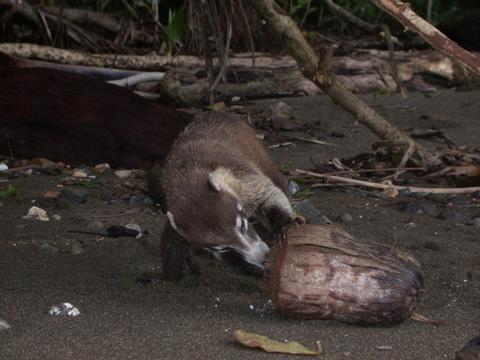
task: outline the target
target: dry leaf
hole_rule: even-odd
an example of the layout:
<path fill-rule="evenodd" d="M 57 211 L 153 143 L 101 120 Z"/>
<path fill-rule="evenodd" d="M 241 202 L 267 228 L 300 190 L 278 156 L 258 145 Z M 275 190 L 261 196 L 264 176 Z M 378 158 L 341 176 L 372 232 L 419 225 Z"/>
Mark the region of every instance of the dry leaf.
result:
<path fill-rule="evenodd" d="M 234 333 L 233 338 L 235 341 L 245 346 L 255 348 L 253 347 L 258 347 L 262 349 L 267 352 L 271 352 L 288 354 L 305 355 L 318 355 L 322 352 L 321 345 L 319 341 L 316 342 L 317 348 L 316 350 L 311 350 L 306 348 L 302 345 L 295 341 L 291 341 L 286 343 L 272 340 L 265 336 L 253 333 L 249 333 L 242 330 L 236 330 Z"/>

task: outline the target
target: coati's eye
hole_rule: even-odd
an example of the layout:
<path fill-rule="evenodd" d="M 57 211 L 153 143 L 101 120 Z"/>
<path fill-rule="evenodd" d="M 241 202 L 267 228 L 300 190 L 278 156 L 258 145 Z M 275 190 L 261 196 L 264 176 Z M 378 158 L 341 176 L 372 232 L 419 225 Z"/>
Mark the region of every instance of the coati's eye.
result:
<path fill-rule="evenodd" d="M 243 233 L 247 232 L 248 228 L 248 222 L 247 218 L 244 218 L 240 216 L 237 216 L 236 221 L 236 228 L 242 233 Z"/>

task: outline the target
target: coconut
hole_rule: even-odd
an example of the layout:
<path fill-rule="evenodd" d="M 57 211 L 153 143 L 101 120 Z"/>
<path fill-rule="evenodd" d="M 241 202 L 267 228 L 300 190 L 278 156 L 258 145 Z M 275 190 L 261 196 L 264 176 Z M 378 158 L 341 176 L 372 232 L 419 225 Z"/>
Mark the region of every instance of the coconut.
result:
<path fill-rule="evenodd" d="M 268 287 L 274 309 L 282 314 L 306 318 L 327 319 L 366 325 L 391 325 L 409 318 L 412 314 L 422 281 L 419 264 L 410 256 L 396 249 L 384 245 L 359 242 L 341 228 L 329 225 L 304 225 L 289 228 L 286 233 L 286 239 L 272 249 L 267 265 L 268 271 Z"/>

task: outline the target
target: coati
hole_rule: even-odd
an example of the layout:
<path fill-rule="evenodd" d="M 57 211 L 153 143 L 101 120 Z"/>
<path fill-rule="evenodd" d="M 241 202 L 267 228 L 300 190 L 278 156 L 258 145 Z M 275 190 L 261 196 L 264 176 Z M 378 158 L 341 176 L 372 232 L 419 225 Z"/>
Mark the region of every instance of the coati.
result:
<path fill-rule="evenodd" d="M 168 221 L 162 237 L 162 254 L 164 270 L 164 279 L 177 282 L 181 278 L 186 248 L 190 245 L 203 248 L 207 248 L 220 253 L 234 250 L 248 263 L 261 268 L 269 249 L 268 245 L 258 236 L 251 223 L 252 218 L 260 219 L 275 233 L 280 233 L 285 225 L 293 221 L 292 207 L 287 197 L 288 185 L 258 139 L 254 130 L 240 117 L 232 114 L 220 112 L 209 112 L 198 116 L 192 123 L 188 125 L 175 141 L 165 162 L 161 176 L 161 186 L 166 196 L 166 201 Z"/>

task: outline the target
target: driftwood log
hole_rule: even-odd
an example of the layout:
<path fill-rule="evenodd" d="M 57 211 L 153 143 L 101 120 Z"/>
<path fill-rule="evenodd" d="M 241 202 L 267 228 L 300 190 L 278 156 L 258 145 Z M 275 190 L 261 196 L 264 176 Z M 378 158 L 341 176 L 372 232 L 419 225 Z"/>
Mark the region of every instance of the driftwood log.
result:
<path fill-rule="evenodd" d="M 123 88 L 79 75 L 51 69 L 27 68 L 16 67 L 14 60 L 2 56 L 0 63 L 0 76 L 2 85 L 0 91 L 0 154 L 18 158 L 44 157 L 54 161 L 61 161 L 74 165 L 80 164 L 91 165 L 106 162 L 115 167 L 140 168 L 149 168 L 164 157 L 173 141 L 189 120 L 187 115 L 177 112 L 174 108 L 155 104 L 138 96 Z"/>
<path fill-rule="evenodd" d="M 340 320 L 344 322 L 368 325 L 391 325 L 407 319 L 411 316 L 421 284 L 421 277 L 418 263 L 411 257 L 387 246 L 359 242 L 343 230 L 335 226 L 321 225 L 302 225 L 290 228 L 287 232 L 287 239 L 273 249 L 269 262 L 269 282 L 268 286 L 275 310 L 283 314 L 309 318 Z"/>

